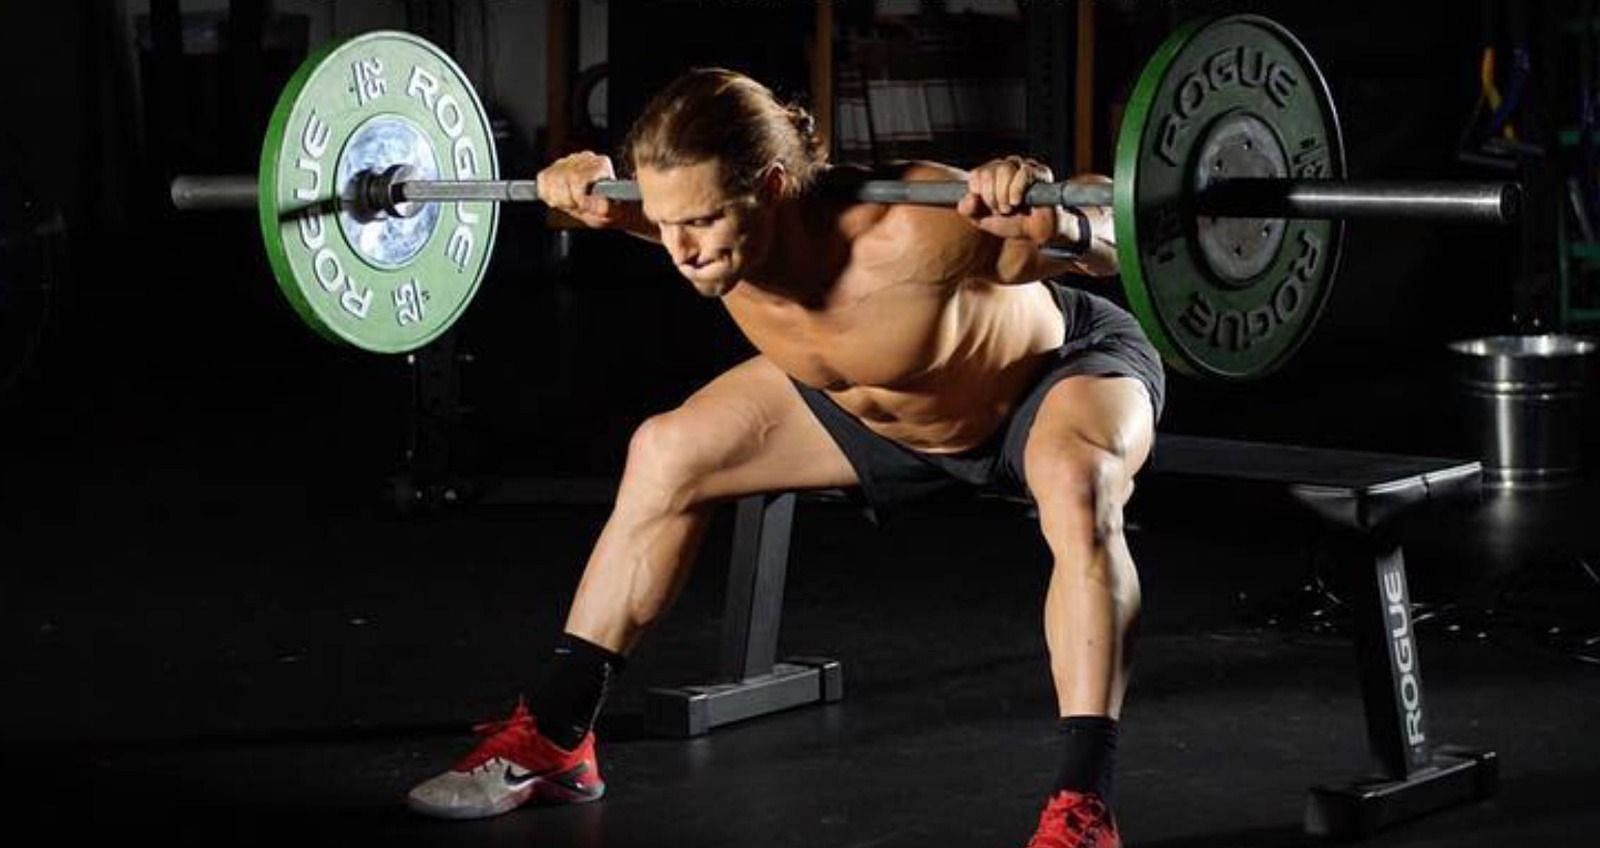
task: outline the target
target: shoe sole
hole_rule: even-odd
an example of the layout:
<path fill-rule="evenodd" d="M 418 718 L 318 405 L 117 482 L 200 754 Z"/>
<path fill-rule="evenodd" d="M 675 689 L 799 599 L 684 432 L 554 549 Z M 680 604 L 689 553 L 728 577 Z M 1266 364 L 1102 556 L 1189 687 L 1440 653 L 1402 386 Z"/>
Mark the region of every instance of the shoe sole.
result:
<path fill-rule="evenodd" d="M 454 820 L 467 820 L 494 817 L 527 805 L 550 806 L 587 803 L 599 800 L 604 796 L 606 788 L 604 781 L 597 782 L 588 788 L 578 789 L 562 781 L 588 771 L 586 765 L 558 775 L 536 778 L 527 786 L 502 797 L 487 807 L 433 805 L 408 795 L 407 807 L 414 812 L 431 817 Z"/>

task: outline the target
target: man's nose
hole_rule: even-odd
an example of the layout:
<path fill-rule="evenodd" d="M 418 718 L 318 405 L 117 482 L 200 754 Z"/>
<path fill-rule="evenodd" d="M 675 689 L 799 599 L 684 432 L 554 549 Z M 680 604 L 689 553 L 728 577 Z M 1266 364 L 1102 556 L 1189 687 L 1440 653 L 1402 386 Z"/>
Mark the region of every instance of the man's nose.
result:
<path fill-rule="evenodd" d="M 673 235 L 673 250 L 678 264 L 694 264 L 698 258 L 698 249 L 696 243 L 685 229 L 680 228 Z"/>

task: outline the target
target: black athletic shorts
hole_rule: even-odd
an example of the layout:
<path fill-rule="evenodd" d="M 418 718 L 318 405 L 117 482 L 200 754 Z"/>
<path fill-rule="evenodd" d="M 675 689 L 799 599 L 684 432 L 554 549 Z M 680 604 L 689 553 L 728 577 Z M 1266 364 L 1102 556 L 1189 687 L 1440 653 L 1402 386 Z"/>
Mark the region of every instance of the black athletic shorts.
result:
<path fill-rule="evenodd" d="M 1023 474 L 1023 457 L 1027 436 L 1039 407 L 1050 388 L 1064 378 L 1082 375 L 1132 377 L 1142 382 L 1151 398 L 1155 419 L 1159 419 L 1164 404 L 1165 380 L 1160 357 L 1134 318 L 1116 304 L 1084 291 L 1049 281 L 1065 318 L 1066 336 L 1051 365 L 1045 367 L 1020 404 L 996 434 L 976 448 L 954 454 L 934 454 L 915 451 L 875 433 L 821 391 L 794 381 L 803 399 L 843 451 L 858 476 L 868 508 L 875 518 L 887 507 L 940 494 L 965 486 L 999 494 L 1028 496 Z"/>

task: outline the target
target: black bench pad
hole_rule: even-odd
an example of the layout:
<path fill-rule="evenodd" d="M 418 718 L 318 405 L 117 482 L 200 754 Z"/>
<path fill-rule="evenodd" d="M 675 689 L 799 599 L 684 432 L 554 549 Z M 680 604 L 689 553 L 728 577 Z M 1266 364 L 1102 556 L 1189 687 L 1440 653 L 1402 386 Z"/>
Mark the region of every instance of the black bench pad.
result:
<path fill-rule="evenodd" d="M 1481 490 L 1481 464 L 1476 461 L 1421 457 L 1232 440 L 1162 433 L 1157 440 L 1149 471 L 1158 474 L 1175 474 L 1283 484 L 1294 498 L 1333 524 L 1365 532 L 1380 530 L 1403 512 L 1425 503 L 1474 496 Z"/>

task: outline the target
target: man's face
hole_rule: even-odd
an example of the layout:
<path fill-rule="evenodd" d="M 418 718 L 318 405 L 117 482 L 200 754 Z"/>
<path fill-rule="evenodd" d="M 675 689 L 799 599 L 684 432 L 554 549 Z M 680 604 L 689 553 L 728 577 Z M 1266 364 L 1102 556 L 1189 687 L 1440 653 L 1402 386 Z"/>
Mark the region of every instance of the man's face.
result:
<path fill-rule="evenodd" d="M 721 188 L 720 162 L 710 161 L 661 170 L 641 166 L 637 172 L 644 214 L 660 228 L 661 240 L 679 271 L 703 297 L 719 297 L 727 293 L 766 254 L 770 228 L 767 216 L 752 197 L 728 197 Z"/>

